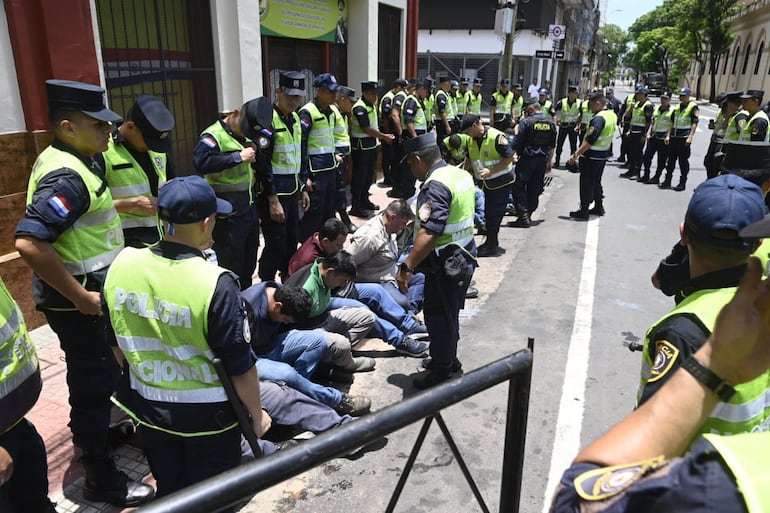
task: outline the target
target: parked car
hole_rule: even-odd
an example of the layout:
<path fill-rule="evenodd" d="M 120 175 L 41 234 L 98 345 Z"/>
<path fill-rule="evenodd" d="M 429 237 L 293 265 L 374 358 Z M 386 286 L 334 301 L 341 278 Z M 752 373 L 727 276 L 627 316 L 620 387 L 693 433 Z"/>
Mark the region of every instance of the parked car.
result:
<path fill-rule="evenodd" d="M 649 73 L 644 76 L 645 84 L 649 90 L 649 94 L 653 96 L 660 96 L 664 93 L 669 93 L 666 75 L 659 73 Z"/>

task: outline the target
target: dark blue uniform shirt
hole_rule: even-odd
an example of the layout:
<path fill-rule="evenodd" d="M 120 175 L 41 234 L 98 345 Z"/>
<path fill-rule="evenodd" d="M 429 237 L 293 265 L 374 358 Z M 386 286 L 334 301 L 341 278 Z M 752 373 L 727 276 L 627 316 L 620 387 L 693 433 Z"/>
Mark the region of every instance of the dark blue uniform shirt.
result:
<path fill-rule="evenodd" d="M 268 309 L 268 303 L 267 288 L 281 288 L 281 285 L 273 281 L 267 281 L 253 285 L 241 293 L 246 301 L 246 308 L 251 328 L 251 345 L 257 355 L 265 354 L 271 351 L 274 347 L 274 338 L 280 333 L 286 330 L 286 326 L 284 324 L 272 321 L 269 316 Z"/>

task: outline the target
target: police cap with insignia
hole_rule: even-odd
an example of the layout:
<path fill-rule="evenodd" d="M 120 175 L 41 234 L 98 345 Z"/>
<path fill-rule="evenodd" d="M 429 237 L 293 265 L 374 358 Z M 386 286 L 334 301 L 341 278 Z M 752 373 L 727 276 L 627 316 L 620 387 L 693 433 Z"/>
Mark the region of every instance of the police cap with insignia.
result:
<path fill-rule="evenodd" d="M 685 229 L 688 237 L 712 246 L 746 250 L 753 246 L 751 241 L 739 238 L 739 232 L 744 228 L 763 219 L 767 211 L 762 190 L 760 187 L 734 174 L 726 174 L 705 181 L 696 188 L 690 200 L 685 216 Z"/>
<path fill-rule="evenodd" d="M 434 84 L 434 83 L 433 79 L 429 78 L 423 78 L 425 79 L 419 80 L 417 86 L 419 87 L 423 87 L 428 90 L 432 88 Z"/>
<path fill-rule="evenodd" d="M 378 82 L 374 81 L 366 81 L 361 83 L 361 88 L 362 92 L 372 91 L 376 91 L 378 86 Z"/>
<path fill-rule="evenodd" d="M 465 85 L 469 85 L 470 83 L 470 79 L 466 77 L 461 77 L 460 80 L 460 84 Z"/>
<path fill-rule="evenodd" d="M 451 86 L 452 89 L 459 90 L 460 84 L 459 86 L 459 82 L 455 80 L 451 80 L 450 82 Z"/>
<path fill-rule="evenodd" d="M 463 132 L 467 130 L 480 121 L 480 116 L 473 114 L 467 114 L 462 117 L 461 130 Z"/>
<path fill-rule="evenodd" d="M 724 97 L 725 101 L 736 104 L 740 104 L 741 102 L 741 96 L 743 95 L 743 91 L 730 91 L 732 92 L 727 92 Z"/>
<path fill-rule="evenodd" d="M 405 87 L 408 86 L 408 82 L 406 79 L 402 78 L 399 78 L 395 80 L 394 85 L 395 86 Z"/>
<path fill-rule="evenodd" d="M 442 76 L 440 77 L 439 78 L 439 83 L 451 82 L 450 81 L 450 77 L 448 76 Z"/>
<path fill-rule="evenodd" d="M 763 98 L 764 94 L 764 91 L 758 90 L 747 90 L 739 97 L 743 100 L 756 98 L 757 99 L 761 102 Z"/>
<path fill-rule="evenodd" d="M 665 91 L 661 93 L 660 98 L 665 98 L 669 99 L 671 98 L 671 94 L 668 92 Z"/>
<path fill-rule="evenodd" d="M 160 218 L 175 224 L 191 224 L 202 220 L 213 214 L 226 215 L 232 213 L 232 205 L 228 202 L 217 197 L 212 187 L 200 175 L 189 175 L 191 176 L 178 177 L 169 181 L 159 190 L 158 199 L 158 211 Z"/>
<path fill-rule="evenodd" d="M 51 79 L 46 81 L 49 112 L 62 109 L 82 112 L 88 116 L 101 121 L 114 122 L 121 120 L 121 116 L 107 108 L 104 101 L 105 90 L 99 86 L 68 80 Z"/>
<path fill-rule="evenodd" d="M 418 86 L 419 84 L 419 80 L 416 78 L 411 78 L 408 80 L 408 84 L 407 87 L 409 88 L 413 88 Z"/>
<path fill-rule="evenodd" d="M 340 86 L 338 91 L 339 95 L 348 97 L 352 99 L 355 98 L 355 94 L 356 94 L 355 90 L 349 87 L 345 86 Z"/>
<path fill-rule="evenodd" d="M 614 94 L 614 89 L 610 87 L 609 87 L 605 89 L 605 94 L 610 94 L 610 93 Z"/>
<path fill-rule="evenodd" d="M 166 106 L 158 98 L 148 95 L 140 95 L 132 106 L 127 115 L 127 119 L 133 122 L 138 127 L 147 146 L 150 150 L 160 153 L 168 153 L 171 148 L 171 140 L 168 133 L 174 128 L 175 124 L 174 117 Z"/>
<path fill-rule="evenodd" d="M 483 82 L 481 78 L 474 78 L 473 81 L 473 86 L 482 86 L 483 84 Z"/>
<path fill-rule="evenodd" d="M 429 132 L 406 140 L 403 144 L 403 150 L 406 156 L 412 153 L 420 151 L 437 146 L 436 132 Z"/>
<path fill-rule="evenodd" d="M 742 141 L 731 141 L 729 145 L 724 145 L 724 158 L 722 162 L 722 172 L 736 174 L 742 177 L 744 171 L 756 170 L 762 171 L 765 176 L 770 172 L 770 143 L 762 144 L 752 143 L 746 144 Z M 758 181 L 752 180 L 755 184 Z"/>
<path fill-rule="evenodd" d="M 336 78 L 333 74 L 329 73 L 322 73 L 315 78 L 313 82 L 313 87 L 323 87 L 335 93 L 339 88 Z"/>
<path fill-rule="evenodd" d="M 606 99 L 603 94 L 601 90 L 593 90 L 589 93 L 588 98 L 588 100 L 591 101 L 599 101 L 597 100 L 605 101 Z"/>
<path fill-rule="evenodd" d="M 645 95 L 649 94 L 649 90 L 646 86 L 642 85 L 636 88 L 636 93 L 638 93 L 645 94 Z"/>
<path fill-rule="evenodd" d="M 509 86 L 510 82 L 510 80 L 506 78 L 504 78 L 500 80 L 500 85 L 505 87 Z"/>
<path fill-rule="evenodd" d="M 279 73 L 279 85 L 285 94 L 293 96 L 305 96 L 305 75 L 299 72 L 293 71 L 285 71 Z"/>
<path fill-rule="evenodd" d="M 568 85 L 568 93 L 578 93 L 578 87 L 574 85 L 570 85 L 569 87 Z"/>
<path fill-rule="evenodd" d="M 243 134 L 248 138 L 259 143 L 260 147 L 262 147 L 261 139 L 266 137 L 259 133 L 262 128 L 272 128 L 272 117 L 273 109 L 272 102 L 267 97 L 258 97 L 247 102 L 242 106 L 241 113 L 241 129 Z"/>
<path fill-rule="evenodd" d="M 511 89 L 522 89 L 522 84 L 518 83 L 515 83 L 511 85 Z"/>
<path fill-rule="evenodd" d="M 538 94 L 541 96 L 547 96 L 549 92 L 546 88 L 541 88 L 540 90 L 539 88 Z"/>
<path fill-rule="evenodd" d="M 678 95 L 681 96 L 687 96 L 691 95 L 692 91 L 689 87 L 683 87 L 678 91 Z"/>

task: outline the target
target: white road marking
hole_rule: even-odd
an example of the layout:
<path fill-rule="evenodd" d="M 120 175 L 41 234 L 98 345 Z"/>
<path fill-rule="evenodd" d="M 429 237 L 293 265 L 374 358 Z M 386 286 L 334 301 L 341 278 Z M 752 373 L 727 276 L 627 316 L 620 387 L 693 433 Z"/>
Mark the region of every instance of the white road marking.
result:
<path fill-rule="evenodd" d="M 574 320 L 565 370 L 565 375 L 556 426 L 548 480 L 544 500 L 543 513 L 547 513 L 550 507 L 551 498 L 563 472 L 570 465 L 580 448 L 582 424 L 584 413 L 586 380 L 589 361 L 589 349 L 592 330 L 592 321 L 598 249 L 599 218 L 593 218 L 587 224 L 584 256 L 582 267 Z"/>

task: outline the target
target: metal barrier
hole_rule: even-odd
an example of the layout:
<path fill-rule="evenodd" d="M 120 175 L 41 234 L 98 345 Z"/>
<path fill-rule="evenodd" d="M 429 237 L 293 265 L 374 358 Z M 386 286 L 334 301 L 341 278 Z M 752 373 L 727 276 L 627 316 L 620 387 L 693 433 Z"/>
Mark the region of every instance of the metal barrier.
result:
<path fill-rule="evenodd" d="M 437 422 L 479 504 L 484 512 L 489 511 L 439 411 L 507 380 L 509 384 L 499 512 L 516 513 L 519 509 L 531 377 L 534 340 L 530 337 L 527 350 L 522 350 L 468 373 L 461 377 L 416 395 L 288 449 L 238 467 L 151 503 L 140 509 L 141 513 L 208 513 L 241 503 L 245 499 L 267 488 L 377 440 L 386 435 L 422 419 L 424 423 L 386 510 L 392 512 L 433 420 Z"/>

